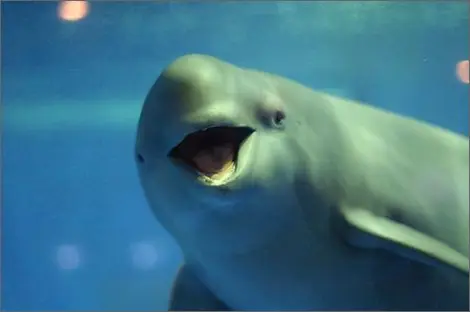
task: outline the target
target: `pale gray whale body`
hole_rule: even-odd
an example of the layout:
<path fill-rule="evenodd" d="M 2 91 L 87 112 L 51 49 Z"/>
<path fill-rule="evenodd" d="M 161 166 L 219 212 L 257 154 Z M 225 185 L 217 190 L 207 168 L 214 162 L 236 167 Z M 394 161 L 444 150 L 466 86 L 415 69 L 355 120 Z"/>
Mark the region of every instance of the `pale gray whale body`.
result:
<path fill-rule="evenodd" d="M 169 310 L 469 310 L 469 143 L 468 138 L 437 127 L 362 104 L 314 91 L 291 80 L 267 73 L 238 67 L 209 56 L 187 55 L 177 59 L 162 72 L 146 98 L 139 121 L 135 154 L 140 180 L 148 202 L 159 222 L 174 236 L 184 255 L 185 263 L 175 280 Z"/>

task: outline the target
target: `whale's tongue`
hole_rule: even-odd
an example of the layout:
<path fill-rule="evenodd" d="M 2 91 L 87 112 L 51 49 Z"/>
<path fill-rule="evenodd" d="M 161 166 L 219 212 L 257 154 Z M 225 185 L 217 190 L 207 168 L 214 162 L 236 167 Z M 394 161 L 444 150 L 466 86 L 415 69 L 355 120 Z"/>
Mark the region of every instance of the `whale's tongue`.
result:
<path fill-rule="evenodd" d="M 235 149 L 232 144 L 224 144 L 226 145 L 216 146 L 199 151 L 193 158 L 193 160 L 197 167 L 200 172 L 206 175 L 210 176 L 222 173 L 232 169 L 234 165 Z"/>

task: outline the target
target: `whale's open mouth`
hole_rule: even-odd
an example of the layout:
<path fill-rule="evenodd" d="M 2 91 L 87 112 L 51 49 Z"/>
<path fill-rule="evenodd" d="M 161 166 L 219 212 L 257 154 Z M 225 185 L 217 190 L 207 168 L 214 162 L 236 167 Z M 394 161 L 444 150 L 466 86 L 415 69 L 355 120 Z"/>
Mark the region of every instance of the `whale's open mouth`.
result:
<path fill-rule="evenodd" d="M 171 149 L 168 155 L 171 159 L 183 162 L 202 176 L 212 181 L 228 179 L 234 173 L 236 169 L 239 150 L 244 141 L 254 132 L 254 129 L 247 127 L 217 126 L 208 128 L 188 134 L 178 145 Z"/>

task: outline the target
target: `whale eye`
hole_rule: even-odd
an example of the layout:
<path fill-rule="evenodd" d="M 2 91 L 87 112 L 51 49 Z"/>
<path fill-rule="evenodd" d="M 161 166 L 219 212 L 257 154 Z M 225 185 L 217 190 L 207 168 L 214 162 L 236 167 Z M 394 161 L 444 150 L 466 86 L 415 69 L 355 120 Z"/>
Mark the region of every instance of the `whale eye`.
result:
<path fill-rule="evenodd" d="M 277 110 L 274 114 L 273 119 L 273 125 L 277 127 L 281 127 L 284 125 L 284 121 L 286 117 L 285 112 L 281 110 Z"/>
<path fill-rule="evenodd" d="M 272 110 L 265 110 L 261 112 L 260 116 L 262 121 L 267 127 L 277 129 L 281 129 L 284 127 L 284 123 L 286 116 L 285 112 L 283 110 L 279 109 L 276 109 Z"/>
<path fill-rule="evenodd" d="M 145 161 L 143 156 L 139 153 L 136 154 L 136 159 L 138 163 L 144 163 Z"/>
<path fill-rule="evenodd" d="M 257 111 L 257 115 L 259 119 L 266 127 L 270 128 L 279 129 L 283 129 L 286 116 L 284 108 L 284 103 L 277 94 L 267 91 L 263 93 L 263 99 L 258 103 Z"/>

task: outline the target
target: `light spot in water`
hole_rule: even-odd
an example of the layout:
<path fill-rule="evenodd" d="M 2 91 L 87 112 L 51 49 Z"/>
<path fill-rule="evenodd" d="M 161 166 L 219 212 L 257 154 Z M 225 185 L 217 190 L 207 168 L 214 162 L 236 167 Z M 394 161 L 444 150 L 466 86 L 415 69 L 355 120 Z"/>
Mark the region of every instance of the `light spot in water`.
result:
<path fill-rule="evenodd" d="M 144 270 L 149 270 L 153 268 L 156 264 L 159 258 L 159 256 L 156 247 L 152 244 L 148 242 L 139 242 L 131 244 L 130 249 L 132 260 L 133 265 L 138 268 Z"/>
<path fill-rule="evenodd" d="M 460 81 L 463 83 L 468 84 L 470 83 L 470 74 L 469 72 L 470 68 L 469 64 L 469 60 L 463 60 L 459 62 L 458 62 L 456 66 L 456 73 L 459 80 Z"/>
<path fill-rule="evenodd" d="M 72 22 L 80 20 L 87 16 L 89 9 L 89 3 L 86 1 L 60 1 L 58 7 L 58 14 L 61 19 L 67 21 Z"/>
<path fill-rule="evenodd" d="M 78 268 L 80 264 L 80 255 L 78 249 L 75 245 L 65 244 L 67 245 L 60 245 L 57 249 L 56 256 L 56 260 L 59 267 L 64 270 L 74 270 Z"/>

